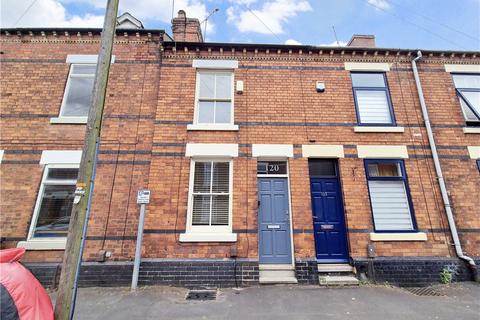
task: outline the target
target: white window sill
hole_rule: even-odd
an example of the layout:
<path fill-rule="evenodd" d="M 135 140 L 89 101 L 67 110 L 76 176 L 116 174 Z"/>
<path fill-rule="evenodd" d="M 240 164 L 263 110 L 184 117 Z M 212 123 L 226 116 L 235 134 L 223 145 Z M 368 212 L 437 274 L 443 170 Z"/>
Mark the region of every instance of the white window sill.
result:
<path fill-rule="evenodd" d="M 370 233 L 370 240 L 373 241 L 427 241 L 427 237 L 426 233 L 422 232 L 419 232 L 415 233 Z"/>
<path fill-rule="evenodd" d="M 86 124 L 88 120 L 88 117 L 57 117 L 55 118 L 50 118 L 50 123 L 53 124 Z"/>
<path fill-rule="evenodd" d="M 462 129 L 465 134 L 480 134 L 480 127 L 466 127 Z"/>
<path fill-rule="evenodd" d="M 179 238 L 180 242 L 236 242 L 237 240 L 237 234 L 233 233 L 183 233 L 182 235 L 181 233 Z"/>
<path fill-rule="evenodd" d="M 187 130 L 194 131 L 236 131 L 240 130 L 238 125 L 226 124 L 214 124 L 210 125 L 206 124 L 191 124 L 187 125 Z"/>
<path fill-rule="evenodd" d="M 354 128 L 354 132 L 359 132 L 378 133 L 402 133 L 406 130 L 405 129 L 404 127 L 390 127 L 362 126 L 355 126 Z"/>
<path fill-rule="evenodd" d="M 17 243 L 17 247 L 22 248 L 24 248 L 28 250 L 65 250 L 66 244 L 66 237 L 61 239 L 36 240 L 21 241 Z"/>

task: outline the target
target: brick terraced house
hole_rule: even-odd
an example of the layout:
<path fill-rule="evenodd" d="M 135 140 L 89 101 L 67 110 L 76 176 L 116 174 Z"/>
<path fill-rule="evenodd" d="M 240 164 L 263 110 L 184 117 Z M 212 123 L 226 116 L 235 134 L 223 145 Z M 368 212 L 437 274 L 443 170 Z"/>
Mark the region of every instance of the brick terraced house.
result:
<path fill-rule="evenodd" d="M 343 274 L 402 285 L 423 285 L 438 281 L 441 270 L 452 272 L 455 280 L 472 279 L 480 257 L 480 52 L 422 50 L 417 61 L 417 50 L 377 48 L 373 36 L 354 36 L 347 47 L 327 47 L 203 42 L 198 20 L 187 18 L 182 10 L 173 21 L 173 39 L 162 30 L 149 30 L 130 15 L 119 19 L 112 59 L 92 206 L 79 285 L 129 285 L 131 277 L 139 212 L 135 194 L 141 188 L 151 189 L 151 202 L 147 207 L 139 284 L 161 284 L 187 286 L 229 286 L 262 283 L 354 283 L 355 278 L 337 276 Z M 55 284 L 64 252 L 68 223 L 84 137 L 86 120 L 100 40 L 100 29 L 2 29 L 1 34 L 1 248 L 26 247 L 25 263 L 44 284 Z M 429 117 L 425 122 L 422 95 Z M 419 82 L 415 80 L 414 66 L 418 67 Z"/>

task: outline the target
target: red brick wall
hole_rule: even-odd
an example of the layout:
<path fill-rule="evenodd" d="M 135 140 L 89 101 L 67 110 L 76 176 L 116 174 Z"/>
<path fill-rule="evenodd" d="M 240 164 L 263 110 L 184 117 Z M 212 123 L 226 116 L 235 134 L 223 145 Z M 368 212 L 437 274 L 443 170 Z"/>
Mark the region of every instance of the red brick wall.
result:
<path fill-rule="evenodd" d="M 363 161 L 357 158 L 356 144 L 407 145 L 410 157 L 405 162 L 418 228 L 427 233 L 428 242 L 375 242 L 378 256 L 454 256 L 445 215 L 435 174 L 408 56 L 361 55 L 297 52 L 269 52 L 237 49 L 233 51 L 184 49 L 180 43 L 177 53 L 166 47 L 162 57 L 156 38 L 117 35 L 114 51 L 116 63 L 112 65 L 102 135 L 102 143 L 85 255 L 86 260 L 94 260 L 99 250 L 111 251 L 113 260 L 127 260 L 133 258 L 139 209 L 135 202 L 136 191 L 143 186 L 152 190 L 152 199 L 147 208 L 143 253 L 146 258 L 227 258 L 235 248 L 239 257 L 257 258 L 258 254 L 257 229 L 256 159 L 244 156 L 251 153 L 251 143 L 279 143 L 294 144 L 296 157 L 289 159 L 295 257 L 315 257 L 307 159 L 301 157 L 301 144 L 343 144 L 347 157 L 339 160 L 350 251 L 352 257 L 365 257 L 373 227 Z M 2 36 L 1 104 L 2 148 L 7 150 L 0 166 L 1 182 L 1 236 L 9 239 L 2 246 L 14 246 L 18 238 L 26 238 L 43 169 L 38 163 L 42 149 L 80 149 L 83 143 L 84 125 L 51 125 L 48 119 L 58 114 L 68 73 L 66 54 L 97 53 L 99 36 L 84 39 L 57 37 L 24 36 L 22 43 L 14 36 Z M 466 145 L 479 145 L 478 134 L 465 135 L 462 130 L 464 123 L 450 76 L 443 68 L 444 61 L 478 63 L 478 59 L 430 57 L 427 62 L 420 62 L 420 73 L 433 124 L 444 124 L 448 127 L 434 129 L 452 201 L 461 239 L 467 254 L 479 256 L 479 198 L 480 178 L 474 160 L 467 159 Z M 240 143 L 240 156 L 233 161 L 233 228 L 239 234 L 237 243 L 179 243 L 179 233 L 185 231 L 190 160 L 184 157 L 186 143 Z M 185 126 L 193 121 L 196 70 L 190 65 L 196 57 L 232 58 L 239 60 L 240 68 L 235 70 L 235 80 L 244 80 L 244 94 L 235 94 L 235 123 L 240 124 L 240 130 L 232 132 L 187 131 Z M 344 61 L 377 61 L 394 63 L 387 76 L 397 124 L 406 128 L 404 133 L 354 133 L 356 118 L 349 73 L 343 69 Z M 60 260 L 62 252 L 28 252 L 27 258 L 33 261 Z M 315 91 L 316 80 L 325 81 L 326 91 L 320 94 Z M 17 150 L 30 150 L 24 155 Z M 305 126 L 305 122 L 321 124 Z"/>

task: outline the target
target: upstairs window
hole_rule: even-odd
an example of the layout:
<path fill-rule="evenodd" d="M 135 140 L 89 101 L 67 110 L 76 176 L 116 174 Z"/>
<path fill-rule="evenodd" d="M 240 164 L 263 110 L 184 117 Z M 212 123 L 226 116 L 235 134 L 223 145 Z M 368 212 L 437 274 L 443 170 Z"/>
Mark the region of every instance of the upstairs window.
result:
<path fill-rule="evenodd" d="M 229 71 L 201 71 L 203 70 L 197 72 L 197 90 L 195 119 L 195 123 L 200 125 L 233 124 L 233 72 Z"/>
<path fill-rule="evenodd" d="M 70 70 L 66 86 L 60 113 L 60 117 L 64 118 L 73 117 L 87 117 L 91 102 L 96 68 L 96 64 L 72 64 Z"/>
<path fill-rule="evenodd" d="M 392 126 L 395 125 L 395 121 L 389 91 L 384 73 L 362 73 L 352 72 L 351 75 L 358 122 L 361 125 L 388 125 Z"/>
<path fill-rule="evenodd" d="M 204 227 L 208 227 L 202 231 L 214 231 L 219 230 L 226 231 L 221 228 L 230 226 L 231 196 L 231 161 L 194 161 L 193 170 L 193 186 L 191 186 L 190 202 L 191 206 L 190 211 L 192 232 L 194 228 L 201 231 Z"/>
<path fill-rule="evenodd" d="M 459 98 L 462 111 L 467 125 L 476 126 L 480 126 L 480 75 L 476 74 L 454 74 L 453 79 L 456 89 L 457 94 Z"/>
<path fill-rule="evenodd" d="M 415 231 L 416 228 L 413 216 L 413 208 L 411 202 L 403 160 L 365 160 L 365 164 L 372 212 L 376 232 L 402 232 Z"/>

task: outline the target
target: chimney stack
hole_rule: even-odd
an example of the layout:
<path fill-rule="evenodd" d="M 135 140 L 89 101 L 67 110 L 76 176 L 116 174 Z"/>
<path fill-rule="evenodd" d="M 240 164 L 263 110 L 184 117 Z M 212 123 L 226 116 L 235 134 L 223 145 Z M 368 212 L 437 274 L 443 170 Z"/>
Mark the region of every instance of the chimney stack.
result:
<path fill-rule="evenodd" d="M 203 42 L 203 38 L 200 26 L 199 20 L 195 18 L 187 18 L 184 10 L 179 10 L 177 17 L 172 20 L 172 27 L 173 37 L 175 41 L 182 42 Z"/>
<path fill-rule="evenodd" d="M 371 48 L 375 48 L 376 47 L 375 40 L 375 36 L 373 35 L 360 35 L 354 34 L 347 45 L 349 47 Z"/>

